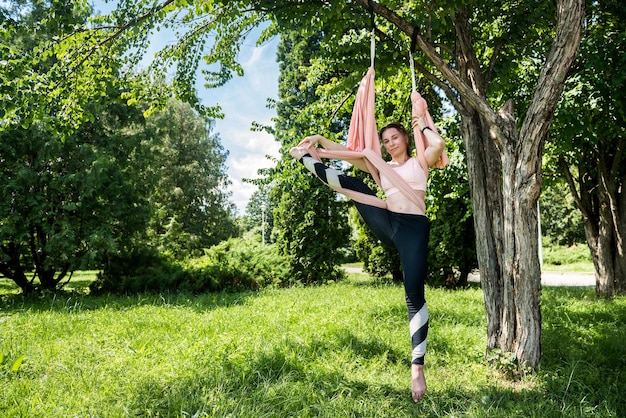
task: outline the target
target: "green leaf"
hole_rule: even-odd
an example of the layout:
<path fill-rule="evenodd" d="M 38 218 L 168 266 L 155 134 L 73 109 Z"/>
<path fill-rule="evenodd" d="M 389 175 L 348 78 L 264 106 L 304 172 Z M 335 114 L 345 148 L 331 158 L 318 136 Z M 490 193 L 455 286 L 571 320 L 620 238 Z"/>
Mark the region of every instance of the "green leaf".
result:
<path fill-rule="evenodd" d="M 18 372 L 18 371 L 22 364 L 25 357 L 25 355 L 22 355 L 19 357 L 14 361 L 12 366 L 11 369 L 14 372 Z"/>

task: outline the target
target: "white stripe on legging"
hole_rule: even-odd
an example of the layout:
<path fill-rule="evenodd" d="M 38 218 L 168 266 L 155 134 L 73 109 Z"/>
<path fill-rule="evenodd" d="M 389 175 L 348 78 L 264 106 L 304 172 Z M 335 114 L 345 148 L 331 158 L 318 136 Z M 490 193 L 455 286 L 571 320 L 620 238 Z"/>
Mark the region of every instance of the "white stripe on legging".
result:
<path fill-rule="evenodd" d="M 331 167 L 326 167 L 325 170 L 328 184 L 335 187 L 341 187 L 338 176 L 343 174 L 342 172 Z M 305 157 L 301 160 L 306 168 L 313 173 L 316 174 L 315 165 L 316 163 L 321 164 L 320 162 L 310 157 Z"/>
<path fill-rule="evenodd" d="M 410 326 L 410 333 L 411 337 L 422 327 L 427 323 L 428 319 L 428 312 L 427 305 L 425 302 L 421 309 L 411 318 L 409 326 Z M 412 352 L 412 358 L 414 359 L 425 356 L 426 351 L 426 339 L 415 347 Z"/>

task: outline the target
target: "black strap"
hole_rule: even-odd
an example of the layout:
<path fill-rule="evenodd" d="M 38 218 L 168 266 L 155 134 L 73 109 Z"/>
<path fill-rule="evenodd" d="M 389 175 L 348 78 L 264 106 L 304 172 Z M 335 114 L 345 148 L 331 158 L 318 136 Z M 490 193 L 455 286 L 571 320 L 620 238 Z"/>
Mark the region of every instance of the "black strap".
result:
<path fill-rule="evenodd" d="M 414 26 L 411 38 L 411 44 L 410 49 L 411 53 L 414 53 L 416 49 L 416 45 L 418 33 L 418 30 L 416 26 Z"/>
<path fill-rule="evenodd" d="M 368 5 L 370 16 L 371 22 L 371 26 L 372 30 L 375 30 L 375 19 L 372 0 L 368 0 Z"/>

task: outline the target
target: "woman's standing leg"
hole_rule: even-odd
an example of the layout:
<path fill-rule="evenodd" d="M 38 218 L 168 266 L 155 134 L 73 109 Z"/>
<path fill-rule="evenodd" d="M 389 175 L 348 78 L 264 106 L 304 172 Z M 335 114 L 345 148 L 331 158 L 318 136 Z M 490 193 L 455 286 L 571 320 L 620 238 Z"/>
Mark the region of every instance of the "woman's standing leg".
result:
<path fill-rule="evenodd" d="M 404 276 L 405 295 L 408 311 L 410 332 L 412 344 L 412 389 L 414 401 L 418 401 L 424 394 L 426 390 L 426 384 L 423 372 L 424 360 L 426 349 L 428 329 L 428 311 L 425 296 L 425 281 L 427 273 L 427 258 L 429 231 L 429 222 L 425 216 L 415 215 L 393 214 L 394 226 L 397 226 L 397 231 L 393 238 L 400 255 Z"/>

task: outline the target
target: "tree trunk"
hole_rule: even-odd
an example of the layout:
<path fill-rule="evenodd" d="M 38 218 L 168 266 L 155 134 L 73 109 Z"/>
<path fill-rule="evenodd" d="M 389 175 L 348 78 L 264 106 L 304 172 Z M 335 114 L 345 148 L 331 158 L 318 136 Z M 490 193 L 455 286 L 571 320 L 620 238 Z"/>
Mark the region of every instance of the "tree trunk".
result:
<path fill-rule="evenodd" d="M 619 216 L 617 220 L 617 229 L 620 237 L 622 237 L 621 246 L 617 248 L 616 257 L 616 281 L 615 285 L 616 289 L 616 293 L 622 295 L 626 294 L 626 190 L 623 189 L 626 187 L 626 173 L 620 180 L 621 186 L 616 199 L 618 203 L 618 212 Z"/>
<path fill-rule="evenodd" d="M 537 202 L 541 187 L 541 156 L 551 121 L 569 68 L 575 57 L 581 36 L 585 2 L 574 0 L 558 1 L 557 35 L 538 81 L 538 85 L 521 128 L 518 132 L 511 102 L 507 103 L 496 116 L 481 106 L 475 107 L 473 101 L 461 102 L 457 109 L 461 113 L 477 235 L 477 252 L 488 320 L 488 351 L 493 348 L 514 353 L 520 365 L 533 368 L 538 366 L 541 356 L 541 275 L 538 252 Z M 457 59 L 462 80 L 472 86 L 472 90 L 481 98 L 485 90 L 475 58 L 472 54 L 466 15 L 462 12 L 455 17 L 458 50 Z M 478 118 L 481 129 L 472 129 Z M 474 115 L 466 110 L 471 107 L 476 108 Z"/>
<path fill-rule="evenodd" d="M 473 118 L 463 117 L 462 130 L 465 142 L 477 240 L 477 252 L 488 323 L 488 336 L 487 353 L 496 348 L 502 352 L 514 353 L 521 364 L 534 368 L 539 364 L 541 349 L 541 313 L 540 309 L 541 275 L 538 254 L 538 230 L 536 206 L 540 190 L 540 161 L 538 152 L 526 153 L 520 151 L 521 147 L 510 146 L 500 153 L 485 129 L 478 131 L 472 127 L 486 125 L 485 121 L 473 122 Z M 507 138 L 501 138 L 502 143 L 515 144 L 519 142 L 511 105 L 501 113 L 500 131 L 507 134 Z"/>
<path fill-rule="evenodd" d="M 622 239 L 618 244 L 615 254 L 615 290 L 616 294 L 622 295 L 626 294 L 626 239 Z M 626 183 L 626 176 L 620 181 L 621 187 L 618 193 L 619 210 L 618 208 L 619 217 L 617 221 L 616 229 L 620 237 L 626 238 L 626 190 L 624 190 Z"/>
<path fill-rule="evenodd" d="M 541 356 L 541 310 L 540 306 L 541 288 L 541 274 L 538 243 L 539 236 L 538 227 L 537 204 L 541 189 L 541 157 L 545 136 L 534 133 L 535 129 L 530 129 L 529 136 L 518 136 L 511 103 L 501 112 L 502 118 L 501 132 L 506 132 L 507 142 L 512 140 L 503 153 L 503 183 L 504 207 L 504 263 L 505 277 L 512 282 L 512 286 L 504 286 L 511 293 L 506 295 L 515 307 L 515 322 L 508 325 L 514 329 L 512 342 L 508 351 L 515 353 L 521 365 L 535 368 L 539 364 Z"/>
<path fill-rule="evenodd" d="M 0 274 L 1 274 L 14 281 L 21 289 L 22 293 L 26 295 L 32 293 L 35 289 L 31 281 L 29 281 L 21 264 L 20 257 L 20 252 L 18 246 L 13 243 L 7 243 L 7 244 L 0 246 L 0 250 L 4 255 L 0 264 Z"/>
<path fill-rule="evenodd" d="M 599 194 L 599 215 L 598 234 L 595 240 L 595 250 L 592 257 L 596 271 L 596 291 L 598 294 L 608 298 L 613 297 L 615 292 L 614 281 L 615 276 L 614 255 L 615 242 L 614 235 L 614 228 L 612 220 L 608 200 L 608 196 L 610 192 L 602 181 L 598 182 Z"/>
<path fill-rule="evenodd" d="M 500 157 L 493 143 L 487 136 L 485 130 L 478 129 L 481 125 L 480 118 L 475 114 L 462 117 L 461 124 L 461 130 L 465 145 L 467 156 L 467 166 L 474 216 L 473 215 L 477 242 L 476 248 L 487 318 L 487 349 L 499 347 L 503 332 L 502 327 L 503 291 L 502 272 L 499 255 L 503 251 L 502 238 L 503 225 L 502 214 L 502 207 L 501 178 Z"/>
<path fill-rule="evenodd" d="M 623 293 L 625 278 L 624 278 L 626 259 L 626 238 L 625 234 L 626 214 L 626 193 L 623 189 L 626 175 L 620 176 L 620 167 L 622 160 L 624 141 L 619 139 L 613 144 L 615 149 L 608 150 L 604 144 L 600 142 L 599 151 L 600 158 L 606 162 L 599 164 L 598 170 L 600 179 L 598 186 L 601 194 L 604 198 L 601 210 L 606 211 L 607 223 L 611 228 L 611 238 L 610 261 L 613 267 L 613 276 L 607 278 L 607 282 L 601 284 L 612 292 L 606 296 L 611 297 L 615 294 Z"/>
<path fill-rule="evenodd" d="M 626 194 L 621 186 L 626 179 L 618 179 L 618 173 L 619 167 L 608 158 L 608 153 L 601 147 L 599 151 L 591 150 L 587 152 L 597 152 L 596 167 L 588 173 L 581 164 L 578 168 L 579 176 L 575 178 L 564 161 L 559 162 L 576 205 L 583 215 L 585 235 L 594 266 L 596 281 L 596 292 L 599 296 L 610 298 L 617 294 L 624 294 L 626 290 L 626 250 L 624 240 L 626 229 Z"/>

